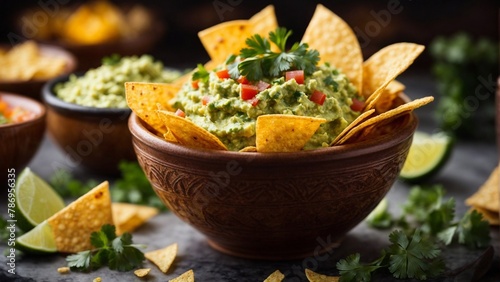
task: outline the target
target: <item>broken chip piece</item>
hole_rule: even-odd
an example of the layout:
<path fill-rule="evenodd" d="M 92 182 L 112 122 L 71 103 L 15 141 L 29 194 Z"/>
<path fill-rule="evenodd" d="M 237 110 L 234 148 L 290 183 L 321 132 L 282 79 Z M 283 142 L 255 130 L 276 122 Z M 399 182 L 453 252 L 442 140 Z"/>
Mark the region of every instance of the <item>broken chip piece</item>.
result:
<path fill-rule="evenodd" d="M 164 273 L 166 273 L 169 269 L 173 262 L 177 254 L 178 247 L 179 246 L 175 243 L 164 248 L 144 253 L 145 257 L 145 258 L 149 260 L 159 267 L 159 269 Z"/>
<path fill-rule="evenodd" d="M 173 279 L 170 279 L 169 282 L 194 282 L 194 273 L 192 269 L 189 270 L 177 277 Z"/>
<path fill-rule="evenodd" d="M 152 268 L 146 268 L 144 269 L 138 269 L 134 271 L 134 273 L 137 277 L 142 278 L 148 275 L 151 269 Z"/>

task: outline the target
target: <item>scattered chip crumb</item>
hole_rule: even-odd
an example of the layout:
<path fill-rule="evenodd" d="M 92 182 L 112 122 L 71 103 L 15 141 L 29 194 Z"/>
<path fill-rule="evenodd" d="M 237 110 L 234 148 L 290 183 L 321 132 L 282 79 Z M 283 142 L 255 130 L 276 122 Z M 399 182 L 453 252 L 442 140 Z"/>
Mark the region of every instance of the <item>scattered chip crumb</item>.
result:
<path fill-rule="evenodd" d="M 178 247 L 177 243 L 175 243 L 163 248 L 158 250 L 152 251 L 145 253 L 145 258 L 149 260 L 159 267 L 159 269 L 164 273 L 166 273 L 170 267 L 174 260 L 176 256 Z"/>
<path fill-rule="evenodd" d="M 61 267 L 57 269 L 57 272 L 61 274 L 65 274 L 70 272 L 70 268 L 68 267 Z"/>
<path fill-rule="evenodd" d="M 285 277 L 283 273 L 282 273 L 278 270 L 277 270 L 274 272 L 268 277 L 263 281 L 266 282 L 278 282 L 282 281 Z"/>
<path fill-rule="evenodd" d="M 152 268 L 148 268 L 144 269 L 138 269 L 134 271 L 134 273 L 136 276 L 141 278 L 147 276 L 149 273 L 151 269 Z"/>
<path fill-rule="evenodd" d="M 338 282 L 340 278 L 341 277 L 335 276 L 329 276 L 317 273 L 309 269 L 306 269 L 305 272 L 308 281 L 313 282 Z"/>
<path fill-rule="evenodd" d="M 192 269 L 189 270 L 177 277 L 173 279 L 170 279 L 169 282 L 194 282 L 194 273 Z"/>
<path fill-rule="evenodd" d="M 102 282 L 102 281 L 101 277 L 97 277 L 92 281 L 95 282 Z"/>

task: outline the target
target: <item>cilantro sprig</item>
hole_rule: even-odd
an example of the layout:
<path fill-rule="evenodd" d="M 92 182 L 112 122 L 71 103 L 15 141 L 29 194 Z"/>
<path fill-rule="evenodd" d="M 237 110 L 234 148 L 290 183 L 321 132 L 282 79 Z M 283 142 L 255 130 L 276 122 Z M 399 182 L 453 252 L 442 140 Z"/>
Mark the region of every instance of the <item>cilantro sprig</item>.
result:
<path fill-rule="evenodd" d="M 305 74 L 313 74 L 319 61 L 319 52 L 313 49 L 309 49 L 308 43 L 295 43 L 287 52 L 286 47 L 288 38 L 292 35 L 292 31 L 282 28 L 277 28 L 276 30 L 269 33 L 269 38 L 265 38 L 257 34 L 247 38 L 246 43 L 247 47 L 241 49 L 238 57 L 232 56 L 226 61 L 231 77 L 237 78 L 241 75 L 246 76 L 247 80 L 255 81 L 260 80 L 264 77 L 270 77 L 272 78 L 282 76 L 285 71 L 292 70 L 304 70 Z M 273 51 L 271 47 L 271 42 L 277 47 L 278 52 Z"/>
<path fill-rule="evenodd" d="M 444 246 L 457 242 L 470 248 L 480 248 L 488 246 L 490 242 L 489 225 L 477 211 L 468 212 L 459 220 L 455 222 L 455 199 L 444 200 L 445 191 L 440 184 L 427 187 L 415 186 L 410 191 L 409 197 L 403 206 L 402 216 L 395 218 L 388 210 L 388 206 L 377 207 L 376 214 L 368 217 L 367 223 L 371 226 L 377 228 L 398 228 L 389 235 L 390 246 L 382 251 L 380 256 L 377 260 L 367 263 L 361 263 L 361 254 L 357 253 L 339 261 L 336 266 L 340 273 L 341 277 L 340 281 L 370 281 L 373 273 L 379 269 L 387 269 L 396 279 L 405 279 L 409 278 L 423 280 L 438 276 L 443 273 L 445 266 L 444 262 L 440 255 Z"/>
<path fill-rule="evenodd" d="M 125 233 L 117 237 L 115 231 L 115 227 L 111 225 L 103 225 L 100 231 L 92 233 L 90 240 L 95 249 L 83 251 L 76 254 L 70 255 L 66 258 L 68 265 L 72 270 L 83 271 L 92 271 L 106 265 L 112 270 L 123 271 L 128 271 L 140 266 L 145 258 L 143 253 L 137 248 L 142 248 L 145 246 L 141 245 L 133 244 L 132 237 L 129 233 Z"/>

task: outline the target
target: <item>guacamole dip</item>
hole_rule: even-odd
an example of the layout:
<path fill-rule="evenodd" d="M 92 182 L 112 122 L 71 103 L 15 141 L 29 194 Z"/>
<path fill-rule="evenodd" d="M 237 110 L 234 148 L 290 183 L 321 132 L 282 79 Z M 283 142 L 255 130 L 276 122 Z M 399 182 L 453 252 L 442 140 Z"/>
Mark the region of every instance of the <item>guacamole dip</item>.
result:
<path fill-rule="evenodd" d="M 350 108 L 354 99 L 360 99 L 355 88 L 349 81 L 346 76 L 327 64 L 318 67 L 311 75 L 291 77 L 287 71 L 283 76 L 251 82 L 243 78 L 234 79 L 224 73 L 223 67 L 218 70 L 208 72 L 207 81 L 192 81 L 184 85 L 172 102 L 174 107 L 183 111 L 186 118 L 217 136 L 230 150 L 236 151 L 248 146 L 255 146 L 255 128 L 256 120 L 259 115 L 272 114 L 282 114 L 306 116 L 324 118 L 327 122 L 323 123 L 303 149 L 313 149 L 321 147 L 327 147 L 340 132 L 360 114 Z M 251 98 L 245 97 L 247 87 L 258 87 L 257 94 Z"/>
<path fill-rule="evenodd" d="M 57 97 L 67 102 L 85 106 L 105 108 L 127 108 L 124 85 L 124 83 L 129 81 L 146 82 L 171 82 L 180 76 L 181 72 L 165 70 L 161 61 L 154 61 L 153 57 L 148 55 L 143 55 L 139 57 L 135 56 L 118 58 L 114 57 L 107 58 L 100 67 L 87 71 L 83 76 L 71 75 L 67 82 L 57 84 L 54 89 Z"/>

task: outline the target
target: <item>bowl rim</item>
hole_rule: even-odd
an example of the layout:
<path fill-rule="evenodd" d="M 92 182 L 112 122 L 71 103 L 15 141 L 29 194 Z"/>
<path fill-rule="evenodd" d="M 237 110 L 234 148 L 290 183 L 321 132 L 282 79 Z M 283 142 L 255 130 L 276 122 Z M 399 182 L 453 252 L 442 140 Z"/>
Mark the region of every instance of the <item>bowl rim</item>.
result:
<path fill-rule="evenodd" d="M 70 76 L 74 75 L 79 76 L 83 75 L 83 72 L 75 72 L 73 73 L 67 74 L 59 76 L 48 81 L 43 85 L 42 90 L 42 100 L 47 104 L 49 108 L 55 110 L 60 113 L 73 114 L 79 114 L 83 115 L 90 116 L 102 117 L 103 115 L 111 117 L 127 117 L 132 112 L 130 108 L 104 108 L 85 106 L 80 105 L 64 101 L 56 96 L 53 90 L 56 84 L 62 82 L 67 81 Z"/>
<path fill-rule="evenodd" d="M 54 57 L 54 56 L 64 58 L 67 63 L 63 73 L 58 76 L 60 76 L 69 74 L 76 70 L 78 66 L 78 60 L 75 55 L 71 52 L 63 48 L 56 45 L 44 43 L 36 42 L 37 46 L 38 46 L 41 53 L 42 54 Z M 55 77 L 46 79 L 38 79 L 22 80 L 18 79 L 14 80 L 0 80 L 0 85 L 8 85 L 31 84 L 44 83 L 54 78 L 56 78 Z M 9 49 L 15 46 L 14 45 L 8 44 L 0 44 L 0 49 Z"/>
<path fill-rule="evenodd" d="M 405 114 L 410 116 L 411 122 L 400 130 L 391 132 L 371 139 L 360 142 L 296 152 L 269 153 L 211 150 L 191 147 L 169 142 L 149 131 L 144 122 L 133 111 L 128 120 L 128 126 L 132 135 L 134 146 L 137 147 L 136 142 L 138 141 L 160 153 L 169 153 L 187 158 L 206 159 L 217 159 L 221 161 L 228 161 L 233 160 L 245 162 L 251 157 L 252 162 L 271 164 L 292 162 L 309 163 L 316 163 L 320 161 L 337 159 L 336 160 L 348 159 L 382 151 L 397 145 L 412 137 L 418 125 L 418 120 L 414 112 Z"/>
<path fill-rule="evenodd" d="M 32 119 L 27 120 L 22 122 L 11 123 L 2 125 L 0 125 L 0 129 L 11 128 L 28 124 L 36 122 L 40 120 L 44 120 L 46 115 L 47 110 L 44 104 L 34 99 L 20 94 L 8 92 L 0 91 L 0 99 L 5 98 L 3 97 L 8 97 L 8 99 L 14 99 L 20 101 L 20 105 L 23 109 L 27 109 L 27 107 L 32 108 L 36 108 L 39 110 Z"/>

